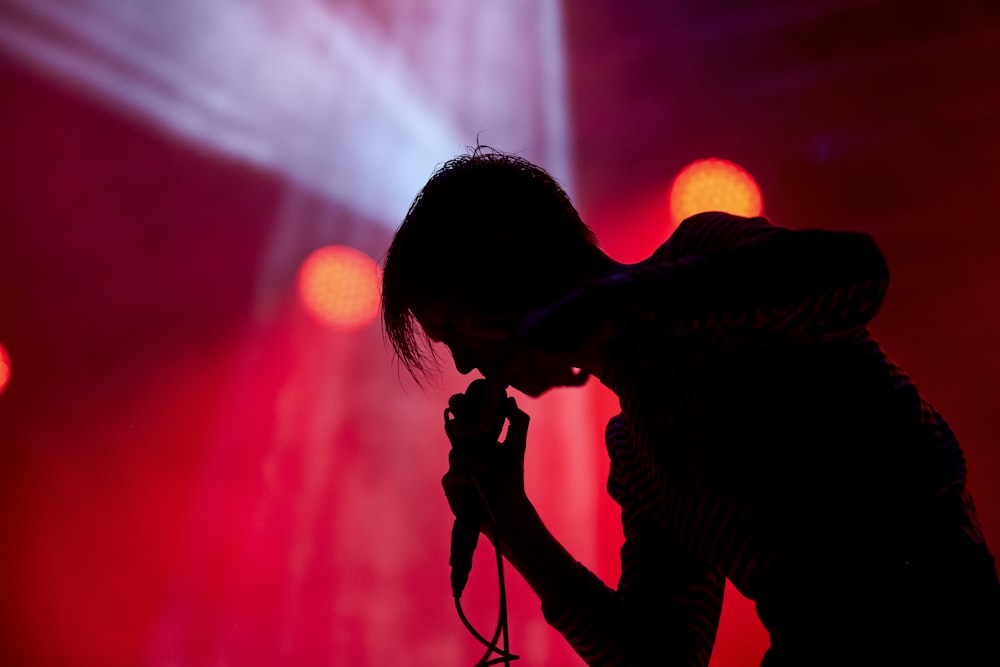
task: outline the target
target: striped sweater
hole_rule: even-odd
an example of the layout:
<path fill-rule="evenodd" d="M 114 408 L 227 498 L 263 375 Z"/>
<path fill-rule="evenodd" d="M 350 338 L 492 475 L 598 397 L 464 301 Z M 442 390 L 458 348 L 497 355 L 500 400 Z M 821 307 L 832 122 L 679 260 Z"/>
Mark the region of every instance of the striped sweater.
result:
<path fill-rule="evenodd" d="M 546 618 L 590 665 L 707 665 L 714 644 L 726 579 L 757 604 L 758 614 L 774 640 L 796 633 L 796 616 L 809 612 L 817 571 L 831 592 L 823 603 L 827 617 L 836 618 L 838 591 L 862 594 L 863 582 L 902 562 L 902 547 L 927 519 L 923 508 L 944 497 L 960 497 L 968 532 L 981 542 L 965 485 L 965 460 L 950 427 L 922 397 L 906 374 L 887 357 L 866 327 L 881 305 L 888 283 L 887 263 L 870 237 L 861 233 L 781 228 L 763 219 L 708 213 L 688 218 L 650 258 L 632 267 L 627 277 L 627 317 L 601 380 L 617 394 L 622 410 L 607 425 L 606 440 L 611 462 L 607 491 L 621 507 L 625 537 L 620 584 L 613 590 L 581 564 L 572 598 L 542 607 Z"/>

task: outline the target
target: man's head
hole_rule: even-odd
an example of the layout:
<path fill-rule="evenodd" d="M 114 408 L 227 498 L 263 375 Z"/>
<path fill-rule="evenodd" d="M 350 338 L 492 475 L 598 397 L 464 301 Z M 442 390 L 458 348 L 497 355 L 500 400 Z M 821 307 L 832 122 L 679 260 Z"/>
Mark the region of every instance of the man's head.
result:
<path fill-rule="evenodd" d="M 400 360 L 418 380 L 437 366 L 428 338 L 448 343 L 460 372 L 483 368 L 503 345 L 521 314 L 554 301 L 579 286 L 581 280 L 599 271 L 607 259 L 560 185 L 543 169 L 518 157 L 482 147 L 447 162 L 437 170 L 416 197 L 389 247 L 384 266 L 381 307 L 386 333 Z M 448 338 L 461 338 L 461 345 L 452 345 Z M 451 328 L 462 329 L 457 337 Z"/>

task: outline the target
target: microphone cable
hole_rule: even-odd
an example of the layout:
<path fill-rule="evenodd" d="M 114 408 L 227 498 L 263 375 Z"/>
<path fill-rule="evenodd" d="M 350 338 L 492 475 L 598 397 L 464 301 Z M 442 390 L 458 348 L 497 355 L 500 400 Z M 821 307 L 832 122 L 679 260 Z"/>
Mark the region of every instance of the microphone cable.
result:
<path fill-rule="evenodd" d="M 457 614 L 465 627 L 475 639 L 486 647 L 486 651 L 474 667 L 486 667 L 503 663 L 508 667 L 513 660 L 517 660 L 520 656 L 510 652 L 506 589 L 500 537 L 495 517 L 478 482 L 470 475 L 460 450 L 456 448 L 451 429 L 454 413 L 450 407 L 444 410 L 445 429 L 461 467 L 472 484 L 485 511 L 492 530 L 498 579 L 499 603 L 497 624 L 491 640 L 481 634 L 468 619 L 461 604 L 461 598 L 465 582 L 468 577 L 468 572 L 457 573 L 453 570 L 452 584 Z M 502 648 L 497 644 L 502 639 Z M 495 653 L 498 657 L 490 658 Z M 478 524 L 476 537 L 478 541 Z M 452 563 L 453 568 L 457 565 Z"/>

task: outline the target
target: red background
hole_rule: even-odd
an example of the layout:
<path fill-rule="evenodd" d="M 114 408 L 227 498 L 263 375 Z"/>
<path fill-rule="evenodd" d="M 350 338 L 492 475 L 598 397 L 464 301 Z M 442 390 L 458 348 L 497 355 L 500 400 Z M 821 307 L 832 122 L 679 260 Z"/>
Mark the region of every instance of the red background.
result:
<path fill-rule="evenodd" d="M 5 543 L 0 562 L 0 661 L 8 665 L 259 664 L 472 664 L 479 651 L 461 627 L 447 595 L 446 542 L 450 518 L 436 482 L 443 469 L 437 409 L 464 382 L 447 374 L 440 387 L 418 389 L 392 364 L 376 323 L 357 332 L 327 332 L 306 319 L 290 287 L 261 308 L 255 285 L 287 187 L 280 176 L 180 141 L 21 61 L 0 58 L 0 340 L 12 358 L 13 378 L 0 399 L 0 519 Z M 764 193 L 765 213 L 780 225 L 859 229 L 872 233 L 888 255 L 893 283 L 873 331 L 949 420 L 964 445 L 987 539 L 1000 546 L 1000 453 L 996 433 L 1000 367 L 1000 219 L 996 194 L 1000 189 L 1000 29 L 995 4 L 861 2 L 844 11 L 804 18 L 793 3 L 759 3 L 742 12 L 724 2 L 702 4 L 568 3 L 564 11 L 573 162 L 578 205 L 611 254 L 627 262 L 642 256 L 667 236 L 665 194 L 673 174 L 689 160 L 715 155 L 734 160 L 755 175 Z M 592 440 L 576 477 L 557 478 L 568 459 L 535 447 L 529 479 L 560 537 L 583 550 L 593 568 L 613 583 L 620 536 L 614 507 L 600 494 L 605 470 L 598 437 L 615 405 L 603 389 L 590 385 L 564 418 L 585 424 Z M 510 569 L 512 646 L 526 664 L 579 664 L 542 623 L 532 595 Z M 713 667 L 757 664 L 766 641 L 747 602 L 733 593 L 728 599 Z M 486 629 L 495 610 L 495 581 L 489 556 L 480 551 L 469 595 L 470 615 Z M 389 238 L 386 229 L 353 222 L 353 243 L 378 259 Z M 561 502 L 579 483 L 593 490 L 588 533 Z M 296 438 L 320 414 L 333 439 Z M 419 433 L 419 446 L 398 442 Z"/>

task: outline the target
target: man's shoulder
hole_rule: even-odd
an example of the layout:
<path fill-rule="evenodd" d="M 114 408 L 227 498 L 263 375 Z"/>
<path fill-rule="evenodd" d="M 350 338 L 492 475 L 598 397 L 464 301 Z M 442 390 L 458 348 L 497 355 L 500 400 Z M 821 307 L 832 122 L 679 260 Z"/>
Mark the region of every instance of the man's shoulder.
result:
<path fill-rule="evenodd" d="M 690 216 L 681 222 L 663 245 L 654 252 L 654 256 L 663 259 L 677 258 L 692 252 L 705 252 L 735 244 L 764 229 L 773 228 L 771 222 L 763 216 L 746 217 L 718 211 L 707 211 Z"/>

